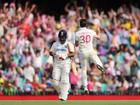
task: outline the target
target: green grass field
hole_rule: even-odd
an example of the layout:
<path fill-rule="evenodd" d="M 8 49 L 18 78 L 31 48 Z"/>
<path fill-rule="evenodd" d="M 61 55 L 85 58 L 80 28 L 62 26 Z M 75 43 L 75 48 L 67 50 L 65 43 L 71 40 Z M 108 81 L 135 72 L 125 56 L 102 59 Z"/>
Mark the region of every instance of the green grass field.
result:
<path fill-rule="evenodd" d="M 87 101 L 83 100 L 72 100 L 64 102 L 58 101 L 60 100 L 56 101 L 57 100 L 53 101 L 47 101 L 49 100 L 45 101 L 33 101 L 35 100 L 29 101 L 12 101 L 8 100 L 6 101 L 0 101 L 0 105 L 140 105 L 140 99 L 139 101 L 135 100 L 137 101 L 122 100 L 124 101 L 120 100 L 116 100 L 118 101 L 113 100 L 109 100 L 105 101 L 101 100 L 98 101 L 96 100 L 97 101 L 93 100 L 94 101 L 88 100 L 90 101 L 86 100 Z"/>

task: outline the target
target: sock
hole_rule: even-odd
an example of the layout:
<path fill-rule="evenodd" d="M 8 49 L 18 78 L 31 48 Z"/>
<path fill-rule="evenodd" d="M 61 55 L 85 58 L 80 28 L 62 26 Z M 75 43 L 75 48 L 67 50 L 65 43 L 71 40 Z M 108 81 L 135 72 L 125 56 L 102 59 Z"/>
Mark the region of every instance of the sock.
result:
<path fill-rule="evenodd" d="M 68 96 L 68 91 L 70 86 L 68 82 L 63 82 L 61 83 L 60 92 L 61 90 L 60 94 L 61 92 L 60 97 L 62 99 L 67 100 Z"/>
<path fill-rule="evenodd" d="M 87 72 L 88 71 L 84 70 L 82 72 L 82 82 L 84 89 L 84 90 L 88 90 L 87 87 Z"/>

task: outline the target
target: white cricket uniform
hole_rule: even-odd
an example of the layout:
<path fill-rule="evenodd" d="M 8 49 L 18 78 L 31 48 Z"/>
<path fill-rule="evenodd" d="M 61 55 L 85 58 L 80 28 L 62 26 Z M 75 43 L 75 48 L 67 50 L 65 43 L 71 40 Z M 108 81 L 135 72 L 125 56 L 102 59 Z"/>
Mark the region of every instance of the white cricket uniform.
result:
<path fill-rule="evenodd" d="M 55 90 L 57 90 L 59 94 L 59 98 L 65 99 L 66 100 L 68 95 L 69 85 L 70 87 L 69 82 L 69 76 L 71 65 L 71 60 L 68 56 L 69 49 L 72 52 L 74 52 L 74 47 L 72 43 L 66 41 L 64 44 L 62 44 L 58 41 L 56 42 L 54 42 L 51 48 L 51 52 L 55 53 L 56 55 L 55 57 L 54 55 L 54 60 L 53 71 L 52 75 L 54 82 L 55 80 L 54 84 L 56 88 L 57 86 L 57 89 Z M 57 56 L 60 56 L 64 58 L 64 60 L 59 59 Z M 66 46 L 69 45 L 71 46 L 70 49 Z"/>
<path fill-rule="evenodd" d="M 103 65 L 98 56 L 96 52 L 94 51 L 93 46 L 93 39 L 96 38 L 97 35 L 96 32 L 90 29 L 87 29 L 85 26 L 84 28 L 80 28 L 76 33 L 75 40 L 78 41 L 79 47 L 80 57 L 80 61 L 82 69 L 84 73 L 82 78 L 83 86 L 87 88 L 87 76 L 86 72 L 87 70 L 87 63 L 90 61 L 96 64 L 101 66 L 102 68 L 103 66 Z"/>

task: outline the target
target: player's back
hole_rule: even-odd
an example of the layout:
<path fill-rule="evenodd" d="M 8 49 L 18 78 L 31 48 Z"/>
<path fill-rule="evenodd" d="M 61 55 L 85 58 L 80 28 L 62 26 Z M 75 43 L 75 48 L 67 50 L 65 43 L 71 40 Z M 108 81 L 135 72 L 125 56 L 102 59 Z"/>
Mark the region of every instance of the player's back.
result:
<path fill-rule="evenodd" d="M 76 41 L 78 41 L 79 46 L 79 50 L 83 52 L 84 51 L 88 51 L 93 49 L 93 39 L 96 35 L 96 32 L 90 29 L 88 29 L 84 27 L 85 28 L 80 28 L 76 33 Z"/>

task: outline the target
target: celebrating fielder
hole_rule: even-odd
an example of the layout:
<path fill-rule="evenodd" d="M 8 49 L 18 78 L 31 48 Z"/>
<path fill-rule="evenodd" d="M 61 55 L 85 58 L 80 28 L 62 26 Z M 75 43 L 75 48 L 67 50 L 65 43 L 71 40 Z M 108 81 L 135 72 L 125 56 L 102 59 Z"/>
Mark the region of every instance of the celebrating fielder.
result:
<path fill-rule="evenodd" d="M 96 53 L 94 52 L 93 47 L 93 39 L 95 38 L 100 39 L 100 35 L 98 34 L 96 34 L 96 32 L 90 29 L 86 28 L 87 24 L 86 20 L 85 19 L 81 19 L 80 22 L 80 28 L 76 33 L 75 42 L 75 46 L 78 46 L 79 47 L 80 57 L 80 61 L 82 68 L 82 82 L 84 90 L 84 91 L 87 95 L 88 91 L 87 86 L 87 65 L 88 67 L 87 63 L 89 62 L 90 59 L 95 65 L 96 63 L 97 68 L 102 71 L 104 71 L 102 62 L 100 60 Z"/>

